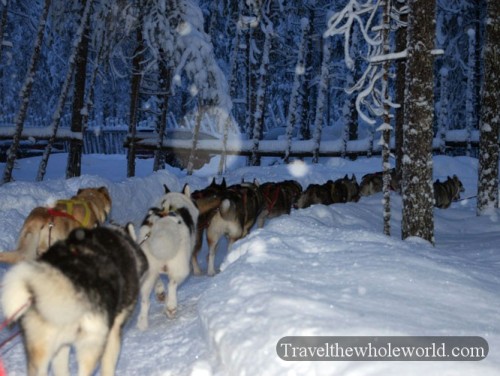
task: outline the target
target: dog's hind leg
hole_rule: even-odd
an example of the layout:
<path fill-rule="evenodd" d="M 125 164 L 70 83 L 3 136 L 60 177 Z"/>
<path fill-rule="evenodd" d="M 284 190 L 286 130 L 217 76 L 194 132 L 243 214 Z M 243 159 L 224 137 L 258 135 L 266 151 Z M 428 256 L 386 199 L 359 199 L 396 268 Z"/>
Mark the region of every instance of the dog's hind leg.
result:
<path fill-rule="evenodd" d="M 96 368 L 104 350 L 108 338 L 109 328 L 107 324 L 107 318 L 103 316 L 95 314 L 88 314 L 82 321 L 79 330 L 78 337 L 74 344 L 76 352 L 76 356 L 78 365 L 78 376 L 91 376 Z"/>
<path fill-rule="evenodd" d="M 70 346 L 67 345 L 60 348 L 53 358 L 52 363 L 52 369 L 55 376 L 65 376 L 69 375 L 69 366 Z"/>
<path fill-rule="evenodd" d="M 213 276 L 216 274 L 215 269 L 215 257 L 217 245 L 220 238 L 217 238 L 217 240 L 209 241 L 208 244 L 209 242 L 208 260 L 207 275 L 209 276 Z"/>
<path fill-rule="evenodd" d="M 168 293 L 165 308 L 165 314 L 170 318 L 174 318 L 177 310 L 177 290 L 178 286 L 182 284 L 189 274 L 190 270 L 189 258 L 184 258 L 182 254 L 178 254 L 176 258 L 167 264 L 169 282 L 168 283 Z"/>
<path fill-rule="evenodd" d="M 256 222 L 258 227 L 259 228 L 263 228 L 265 221 L 269 214 L 269 210 L 267 209 L 263 209 L 257 218 Z"/>
<path fill-rule="evenodd" d="M 154 289 L 156 299 L 161 302 L 164 302 L 166 296 L 165 287 L 162 280 L 161 281 L 161 277 L 159 277 L 156 282 Z"/>
<path fill-rule="evenodd" d="M 131 310 L 126 309 L 118 314 L 114 321 L 108 336 L 108 339 L 104 351 L 102 358 L 101 365 L 101 376 L 115 376 L 115 370 L 119 355 L 121 347 L 121 329 Z"/>
<path fill-rule="evenodd" d="M 141 301 L 140 311 L 137 322 L 137 327 L 141 330 L 147 329 L 148 325 L 148 315 L 150 304 L 150 298 L 151 292 L 156 281 L 159 275 L 157 272 L 150 269 L 147 273 L 142 283 L 140 291 Z M 150 265 L 151 268 L 151 262 Z"/>
<path fill-rule="evenodd" d="M 168 291 L 167 299 L 165 307 L 165 313 L 167 317 L 171 319 L 175 317 L 177 309 L 177 290 L 178 284 L 176 280 L 175 280 L 169 276 Z"/>
<path fill-rule="evenodd" d="M 202 274 L 201 269 L 199 265 L 197 257 L 202 247 L 203 241 L 203 233 L 204 229 L 203 228 L 199 228 L 197 229 L 195 245 L 193 251 L 191 261 L 192 266 L 194 275 L 198 276 Z"/>

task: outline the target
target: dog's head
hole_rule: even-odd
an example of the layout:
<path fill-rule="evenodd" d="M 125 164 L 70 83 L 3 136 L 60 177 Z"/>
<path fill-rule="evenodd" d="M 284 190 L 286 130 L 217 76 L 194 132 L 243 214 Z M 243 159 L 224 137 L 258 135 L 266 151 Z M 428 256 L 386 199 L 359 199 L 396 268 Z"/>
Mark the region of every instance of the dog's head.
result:
<path fill-rule="evenodd" d="M 191 194 L 191 198 L 195 201 L 201 214 L 204 214 L 216 208 L 220 205 L 222 198 L 227 187 L 225 179 L 223 179 L 221 183 L 217 184 L 214 177 L 211 184 L 205 188 L 194 192 Z"/>
<path fill-rule="evenodd" d="M 464 192 L 465 191 L 464 187 L 462 183 L 457 176 L 458 175 L 453 175 L 453 177 L 447 177 L 447 179 L 446 183 L 452 186 L 453 188 L 453 196 L 452 200 L 460 200 L 460 193 Z"/>
<path fill-rule="evenodd" d="M 80 188 L 77 192 L 76 196 L 72 197 L 80 200 L 84 200 L 92 204 L 98 217 L 99 222 L 101 223 L 105 222 L 106 218 L 108 217 L 111 210 L 112 200 L 108 190 L 105 186 L 103 186 L 96 188 Z"/>
<path fill-rule="evenodd" d="M 174 192 L 167 193 L 160 199 L 160 212 L 153 214 L 157 216 L 180 216 L 184 222 L 193 232 L 197 225 L 199 211 L 195 203 L 191 197 L 191 193 L 189 185 L 186 184 L 183 189 L 182 193 Z"/>

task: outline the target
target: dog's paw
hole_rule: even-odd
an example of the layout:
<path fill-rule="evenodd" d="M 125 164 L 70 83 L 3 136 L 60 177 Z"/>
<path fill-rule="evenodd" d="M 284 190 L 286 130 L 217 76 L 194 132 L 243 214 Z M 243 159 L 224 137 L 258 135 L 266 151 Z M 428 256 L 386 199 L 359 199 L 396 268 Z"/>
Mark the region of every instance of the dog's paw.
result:
<path fill-rule="evenodd" d="M 173 307 L 175 308 L 167 308 L 165 309 L 165 313 L 169 319 L 171 319 L 175 318 L 177 309 L 177 307 Z"/>

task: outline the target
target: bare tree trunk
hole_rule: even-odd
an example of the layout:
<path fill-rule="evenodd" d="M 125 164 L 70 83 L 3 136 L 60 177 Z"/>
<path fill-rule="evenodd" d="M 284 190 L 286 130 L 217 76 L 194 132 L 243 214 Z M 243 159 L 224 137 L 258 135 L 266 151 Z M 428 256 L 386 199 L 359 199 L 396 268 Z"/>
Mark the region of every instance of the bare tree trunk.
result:
<path fill-rule="evenodd" d="M 405 70 L 406 62 L 402 59 L 397 59 L 396 64 L 395 97 L 396 101 L 399 106 L 395 111 L 395 171 L 398 176 L 402 175 L 403 143 L 404 106 L 405 86 Z M 399 10 L 401 24 L 399 26 L 396 32 L 395 45 L 397 53 L 406 50 L 407 26 L 403 23 L 407 23 L 407 16 L 402 14 L 401 13 L 401 6 Z"/>
<path fill-rule="evenodd" d="M 311 26 L 306 37 L 305 50 L 305 59 L 306 61 L 304 75 L 304 84 L 299 92 L 300 94 L 299 105 L 302 109 L 302 113 L 298 119 L 298 123 L 300 124 L 299 137 L 304 140 L 309 140 L 311 137 L 311 133 L 310 124 L 312 123 L 315 116 L 315 110 L 312 85 L 311 82 L 313 78 L 313 68 L 312 70 L 313 62 L 313 39 L 316 33 L 315 26 L 315 18 L 314 7 L 309 7 L 309 20 Z"/>
<path fill-rule="evenodd" d="M 285 163 L 289 163 L 289 158 L 291 147 L 291 141 L 293 136 L 293 132 L 297 125 L 298 118 L 300 117 L 298 113 L 299 108 L 298 103 L 299 101 L 300 89 L 304 84 L 304 79 L 306 67 L 305 55 L 306 51 L 307 37 L 310 28 L 310 24 L 308 18 L 303 18 L 301 21 L 301 39 L 298 52 L 298 56 L 294 76 L 294 80 L 292 88 L 286 121 L 286 146 L 284 159 Z"/>
<path fill-rule="evenodd" d="M 498 100 L 498 83 L 500 79 L 500 46 L 498 42 L 500 39 L 500 3 L 496 0 L 489 0 L 487 4 L 486 43 L 483 54 L 484 58 L 484 77 L 482 90 L 480 128 L 479 160 L 478 181 L 477 215 L 484 215 L 489 213 L 493 209 L 499 207 L 498 177 L 499 162 L 498 164 L 499 152 L 500 104 Z"/>
<path fill-rule="evenodd" d="M 218 175 L 222 175 L 224 173 L 226 164 L 227 154 L 227 148 L 228 134 L 231 118 L 231 117 L 228 113 L 224 125 L 222 149 L 221 151 L 218 169 Z"/>
<path fill-rule="evenodd" d="M 203 116 L 203 108 L 201 100 L 199 98 L 198 107 L 198 111 L 196 117 L 195 123 L 195 127 L 193 130 L 193 134 L 192 145 L 188 160 L 187 169 L 187 175 L 192 175 L 194 168 L 194 162 L 196 155 L 197 144 L 199 137 L 199 133 Z"/>
<path fill-rule="evenodd" d="M 475 113 L 476 106 L 475 103 L 475 70 L 476 64 L 475 59 L 476 45 L 476 33 L 474 28 L 467 29 L 468 41 L 467 82 L 466 91 L 466 156 L 471 156 L 472 150 L 471 138 L 472 132 L 477 123 Z"/>
<path fill-rule="evenodd" d="M 438 124 L 438 137 L 440 141 L 440 153 L 444 155 L 446 154 L 446 132 L 448 129 L 448 69 L 442 66 L 440 73 L 441 84 L 440 93 L 439 117 Z"/>
<path fill-rule="evenodd" d="M 262 137 L 262 128 L 264 119 L 265 101 L 266 89 L 268 81 L 267 77 L 269 64 L 269 57 L 271 46 L 271 33 L 273 32 L 271 23 L 270 23 L 264 27 L 264 44 L 261 59 L 260 69 L 258 70 L 259 74 L 257 86 L 256 105 L 254 115 L 254 122 L 252 138 L 253 140 L 253 144 L 251 158 L 251 165 L 256 166 L 260 165 L 260 158 L 257 154 L 260 140 Z"/>
<path fill-rule="evenodd" d="M 402 192 L 403 200 L 402 235 L 403 239 L 413 236 L 420 237 L 434 244 L 434 227 L 433 208 L 434 202 L 432 172 L 433 111 L 433 58 L 430 51 L 434 48 L 435 28 L 435 8 L 436 4 L 434 0 L 409 0 L 408 28 L 406 73 L 405 123 L 404 127 L 403 160 Z"/>
<path fill-rule="evenodd" d="M 320 80 L 318 84 L 318 94 L 316 106 L 316 111 L 314 125 L 314 133 L 313 135 L 314 145 L 312 163 L 319 163 L 319 153 L 323 123 L 324 110 L 326 99 L 326 94 L 328 89 L 327 82 L 328 82 L 330 58 L 330 38 L 326 38 L 322 40 L 323 44 L 322 49 L 322 60 Z"/>
<path fill-rule="evenodd" d="M 77 140 L 72 138 L 69 142 L 69 146 L 68 159 L 66 171 L 66 178 L 76 177 L 81 175 L 81 163 L 83 144 L 83 116 L 82 111 L 85 104 L 85 92 L 87 73 L 86 74 L 89 42 L 89 24 L 87 23 L 76 60 L 76 66 L 74 87 L 73 96 L 73 101 L 71 131 L 78 132 L 82 135 L 82 139 Z"/>
<path fill-rule="evenodd" d="M 390 141 L 392 128 L 390 124 L 391 120 L 390 113 L 390 107 L 387 100 L 390 94 L 388 89 L 389 83 L 389 77 L 390 61 L 386 60 L 383 64 L 383 68 L 384 72 L 382 80 L 382 98 L 384 99 L 383 112 L 383 124 L 379 129 L 382 133 L 382 154 L 383 176 L 383 185 L 382 189 L 383 193 L 383 205 L 384 209 L 383 214 L 383 233 L 388 236 L 390 236 L 390 221 L 391 217 L 390 200 L 390 186 L 391 178 L 389 156 L 390 158 Z M 390 47 L 389 32 L 391 25 L 391 0 L 385 0 L 383 15 L 382 32 L 383 54 L 387 56 L 390 52 Z"/>
<path fill-rule="evenodd" d="M 62 87 L 57 106 L 52 118 L 52 122 L 50 126 L 51 132 L 48 142 L 41 159 L 36 179 L 38 181 L 42 181 L 46 172 L 48 162 L 57 133 L 63 109 L 69 90 L 75 68 L 76 59 L 82 43 L 85 26 L 87 25 L 90 16 L 93 0 L 86 0 L 84 12 L 83 12 L 80 25 L 77 31 L 73 45 L 73 49 L 69 59 L 68 70 Z"/>
<path fill-rule="evenodd" d="M 165 62 L 160 62 L 160 89 L 163 93 L 160 105 L 160 116 L 159 123 L 157 127 L 158 136 L 157 145 L 154 155 L 154 160 L 153 171 L 157 171 L 165 168 L 165 151 L 162 150 L 163 141 L 166 135 L 167 121 L 167 117 L 169 105 L 171 81 L 172 74 L 171 69 L 167 67 Z"/>
<path fill-rule="evenodd" d="M 4 183 L 12 181 L 12 173 L 17 155 L 18 150 L 26 116 L 35 75 L 37 66 L 39 59 L 47 18 L 51 3 L 51 0 L 45 0 L 44 7 L 41 15 L 39 21 L 36 38 L 33 51 L 24 82 L 19 94 L 21 100 L 21 104 L 15 120 L 15 132 L 13 136 L 12 143 L 7 153 L 7 158 L 2 181 Z"/>
<path fill-rule="evenodd" d="M 8 9 L 9 4 L 8 0 L 6 0 L 2 10 L 2 13 L 0 21 L 0 62 L 2 56 L 4 41 L 4 31 L 7 23 Z"/>
<path fill-rule="evenodd" d="M 142 35 L 142 26 L 141 28 L 142 18 L 140 18 L 140 24 L 136 33 L 136 47 L 134 52 L 134 56 L 132 60 L 132 69 L 130 107 L 128 132 L 128 136 L 130 141 L 127 151 L 127 177 L 131 177 L 135 176 L 136 139 L 135 141 L 136 134 L 137 116 L 139 101 L 139 94 L 142 77 L 141 66 L 143 58 L 142 52 L 144 48 L 144 43 Z"/>

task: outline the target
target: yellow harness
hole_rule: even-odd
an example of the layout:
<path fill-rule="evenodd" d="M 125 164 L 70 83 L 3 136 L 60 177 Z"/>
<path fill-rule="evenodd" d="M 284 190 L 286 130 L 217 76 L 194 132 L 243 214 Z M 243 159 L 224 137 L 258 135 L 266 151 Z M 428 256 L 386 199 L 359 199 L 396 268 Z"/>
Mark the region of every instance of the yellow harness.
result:
<path fill-rule="evenodd" d="M 90 223 L 91 211 L 88 202 L 83 200 L 73 199 L 68 199 L 66 200 L 58 200 L 56 203 L 56 207 L 61 206 L 65 206 L 65 212 L 69 215 L 74 217 L 74 207 L 75 205 L 84 207 L 85 213 L 83 220 L 80 223 L 82 227 L 89 227 Z"/>

